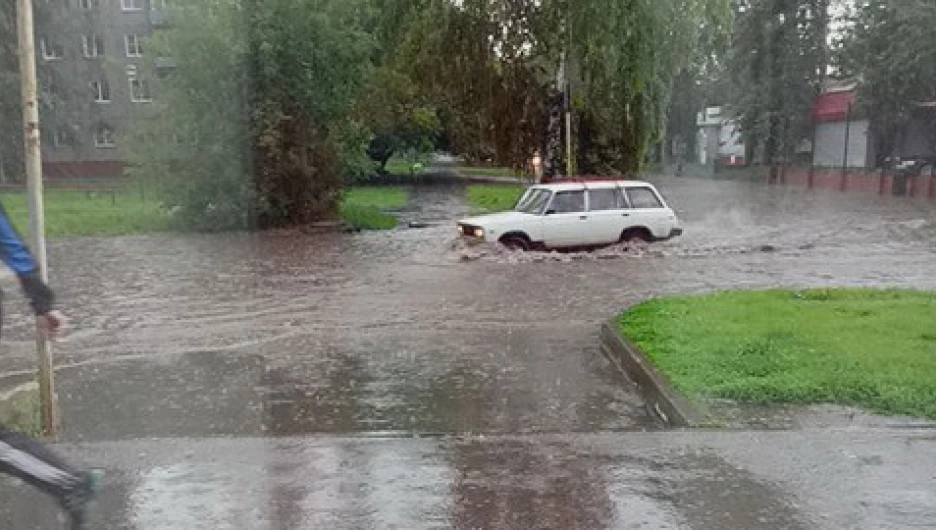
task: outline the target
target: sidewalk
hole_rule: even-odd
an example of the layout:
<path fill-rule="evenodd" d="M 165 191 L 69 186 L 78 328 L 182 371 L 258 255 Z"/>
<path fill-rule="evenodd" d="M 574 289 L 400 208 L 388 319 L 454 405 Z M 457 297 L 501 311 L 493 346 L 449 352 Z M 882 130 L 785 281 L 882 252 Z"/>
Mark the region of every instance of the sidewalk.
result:
<path fill-rule="evenodd" d="M 930 430 L 841 429 L 820 431 L 615 433 L 454 438 L 335 437 L 263 439 L 240 438 L 143 440 L 59 447 L 70 457 L 107 468 L 109 475 L 91 527 L 97 529 L 341 529 L 498 528 L 567 529 L 689 528 L 703 530 L 886 528 L 924 527 L 936 520 L 936 492 L 931 488 L 936 461 L 936 433 Z M 4 528 L 57 528 L 47 500 L 5 478 L 0 484 L 0 524 Z"/>

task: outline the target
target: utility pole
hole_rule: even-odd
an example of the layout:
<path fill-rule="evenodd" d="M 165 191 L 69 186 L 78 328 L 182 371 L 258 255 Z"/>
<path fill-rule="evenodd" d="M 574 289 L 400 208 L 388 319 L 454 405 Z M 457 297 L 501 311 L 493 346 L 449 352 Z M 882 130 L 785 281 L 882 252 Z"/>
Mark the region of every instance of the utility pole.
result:
<path fill-rule="evenodd" d="M 39 274 L 43 282 L 48 282 L 43 203 L 41 152 L 38 101 L 33 8 L 32 0 L 17 0 L 17 20 L 22 103 L 23 113 L 26 169 L 28 188 L 30 243 L 39 268 Z M 48 437 L 55 437 L 57 429 L 57 424 L 54 395 L 54 377 L 51 354 L 48 342 L 37 328 L 38 381 L 40 394 L 40 403 L 43 434 Z"/>
<path fill-rule="evenodd" d="M 840 186 L 841 191 L 846 191 L 848 179 L 849 155 L 850 134 L 852 115 L 852 104 L 850 100 L 847 105 L 846 116 L 846 127 L 845 131 L 843 155 L 842 172 Z"/>
<path fill-rule="evenodd" d="M 571 85 L 568 68 L 568 55 L 566 55 L 564 71 L 565 75 L 563 91 L 564 91 L 565 130 L 566 146 L 566 176 L 570 178 L 573 176 L 573 161 L 572 138 L 571 93 Z"/>

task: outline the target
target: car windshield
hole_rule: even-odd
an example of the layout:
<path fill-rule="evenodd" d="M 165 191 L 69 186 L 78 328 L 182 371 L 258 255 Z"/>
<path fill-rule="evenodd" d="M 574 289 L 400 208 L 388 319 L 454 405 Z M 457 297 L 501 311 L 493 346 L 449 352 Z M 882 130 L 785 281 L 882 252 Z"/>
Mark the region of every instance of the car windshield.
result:
<path fill-rule="evenodd" d="M 520 200 L 515 207 L 515 211 L 530 214 L 541 214 L 553 192 L 545 189 L 530 189 Z"/>

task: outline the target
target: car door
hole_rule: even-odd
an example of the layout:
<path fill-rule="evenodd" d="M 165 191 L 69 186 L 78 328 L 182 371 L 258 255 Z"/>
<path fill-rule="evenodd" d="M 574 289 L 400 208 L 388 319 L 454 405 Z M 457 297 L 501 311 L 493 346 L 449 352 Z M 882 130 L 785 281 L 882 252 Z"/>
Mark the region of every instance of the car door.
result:
<path fill-rule="evenodd" d="M 588 217 L 586 209 L 584 190 L 563 190 L 555 193 L 543 219 L 544 240 L 547 247 L 554 248 L 576 246 L 585 244 L 584 238 Z"/>
<path fill-rule="evenodd" d="M 614 243 L 619 240 L 627 224 L 629 214 L 621 188 L 616 186 L 612 187 L 588 188 L 588 219 L 585 236 L 589 245 L 600 245 Z"/>
<path fill-rule="evenodd" d="M 649 229 L 654 237 L 665 237 L 667 232 L 664 225 L 668 222 L 669 213 L 657 193 L 649 186 L 634 186 L 626 188 L 626 193 L 630 206 L 628 227 L 641 227 Z"/>

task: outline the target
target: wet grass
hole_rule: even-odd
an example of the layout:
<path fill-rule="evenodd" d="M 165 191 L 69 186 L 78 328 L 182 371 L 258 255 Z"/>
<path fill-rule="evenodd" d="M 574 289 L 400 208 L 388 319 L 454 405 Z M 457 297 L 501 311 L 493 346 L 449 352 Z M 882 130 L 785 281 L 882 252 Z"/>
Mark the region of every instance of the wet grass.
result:
<path fill-rule="evenodd" d="M 506 211 L 512 209 L 523 192 L 524 188 L 520 186 L 502 185 L 473 185 L 468 187 L 468 197 L 469 203 L 474 209 L 485 212 L 497 212 Z"/>
<path fill-rule="evenodd" d="M 46 231 L 48 237 L 89 236 L 109 236 L 170 231 L 170 219 L 163 209 L 153 200 L 144 200 L 135 186 L 127 186 L 126 189 L 116 191 L 113 198 L 110 193 L 46 189 L 45 194 L 45 209 Z M 25 236 L 28 232 L 28 210 L 26 194 L 21 192 L 5 192 L 2 197 L 3 204 L 14 225 Z"/>
<path fill-rule="evenodd" d="M 131 182 L 124 187 L 116 190 L 113 198 L 110 193 L 63 190 L 47 188 L 45 194 L 46 233 L 49 238 L 81 236 L 112 236 L 167 232 L 172 230 L 171 218 L 154 198 L 141 194 L 139 186 Z M 360 229 L 387 229 L 396 227 L 396 218 L 385 211 L 405 207 L 408 197 L 406 191 L 400 187 L 385 187 L 373 188 L 365 187 L 350 190 L 345 196 L 341 206 L 341 213 L 344 221 Z M 13 224 L 25 236 L 29 233 L 27 195 L 18 191 L 6 191 L 0 198 Z"/>
<path fill-rule="evenodd" d="M 387 164 L 385 168 L 388 174 L 392 175 L 416 177 L 421 175 L 425 172 L 426 162 L 424 161 L 411 161 L 399 159 L 391 159 Z"/>
<path fill-rule="evenodd" d="M 644 350 L 678 389 L 693 398 L 725 398 L 752 404 L 835 404 L 861 407 L 881 414 L 936 418 L 936 293 L 892 290 L 813 290 L 799 291 L 729 292 L 711 295 L 652 300 L 638 306 L 620 318 L 621 330 Z"/>
<path fill-rule="evenodd" d="M 408 195 L 405 189 L 401 187 L 380 186 L 382 187 L 366 187 L 352 188 L 346 192 L 341 205 L 341 216 L 344 221 L 357 229 L 369 230 L 393 229 L 397 224 L 396 217 L 387 213 L 387 210 L 398 209 L 405 207 L 408 200 Z"/>

